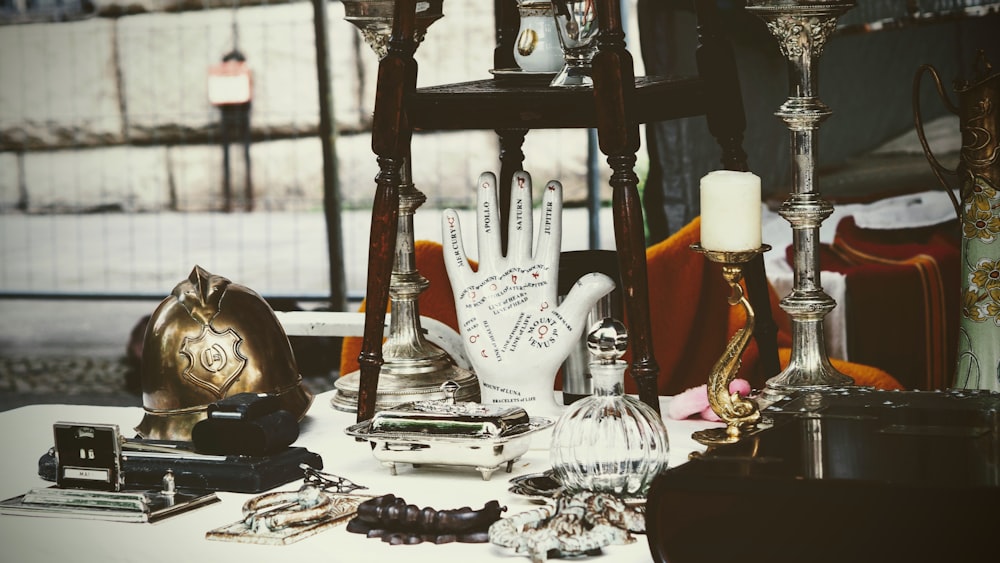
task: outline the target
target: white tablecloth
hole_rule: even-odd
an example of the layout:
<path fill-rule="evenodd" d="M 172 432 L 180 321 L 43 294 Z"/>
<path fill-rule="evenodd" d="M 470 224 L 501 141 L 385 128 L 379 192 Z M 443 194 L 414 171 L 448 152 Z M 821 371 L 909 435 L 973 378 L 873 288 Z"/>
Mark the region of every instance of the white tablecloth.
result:
<path fill-rule="evenodd" d="M 299 561 L 355 562 L 392 560 L 469 563 L 488 560 L 525 561 L 529 559 L 491 544 L 460 544 L 395 546 L 349 532 L 341 525 L 290 545 L 270 546 L 206 540 L 206 531 L 240 520 L 243 502 L 255 495 L 219 492 L 220 502 L 151 524 L 125 523 L 91 520 L 0 515 L 0 553 L 6 562 L 82 563 L 123 561 L 140 563 L 195 561 L 199 563 Z M 486 482 L 474 468 L 440 468 L 400 466 L 395 477 L 371 455 L 369 446 L 345 435 L 343 429 L 354 422 L 354 415 L 333 410 L 329 405 L 330 393 L 318 395 L 303 423 L 298 445 L 323 456 L 324 470 L 367 486 L 372 494 L 392 493 L 410 503 L 442 510 L 468 506 L 477 509 L 493 498 L 508 507 L 505 517 L 538 506 L 507 491 L 510 477 L 543 471 L 549 467 L 547 447 L 549 432 L 535 436 L 530 450 L 516 462 L 511 474 L 499 470 Z M 16 497 L 32 488 L 52 485 L 37 476 L 37 461 L 52 444 L 52 423 L 59 421 L 118 424 L 124 436 L 131 436 L 143 413 L 139 408 L 50 405 L 33 405 L 0 413 L 0 498 Z M 684 463 L 691 451 L 704 449 L 690 438 L 692 431 L 718 425 L 701 421 L 666 421 L 671 445 L 671 467 Z M 619 563 L 652 561 L 645 535 L 633 544 L 606 548 L 604 560 Z M 280 486 L 275 490 L 296 490 L 299 481 Z"/>

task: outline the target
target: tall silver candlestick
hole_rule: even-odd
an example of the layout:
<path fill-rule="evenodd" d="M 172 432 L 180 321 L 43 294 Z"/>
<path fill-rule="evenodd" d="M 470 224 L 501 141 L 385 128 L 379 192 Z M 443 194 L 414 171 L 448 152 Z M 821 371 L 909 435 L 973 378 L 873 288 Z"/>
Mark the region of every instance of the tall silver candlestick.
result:
<path fill-rule="evenodd" d="M 793 391 L 853 384 L 853 380 L 832 366 L 827 356 L 823 323 L 825 317 L 837 304 L 821 287 L 818 249 L 820 225 L 832 212 L 832 205 L 820 198 L 816 190 L 816 136 L 820 123 L 832 113 L 818 98 L 818 62 L 827 39 L 836 27 L 837 18 L 855 5 L 854 0 L 748 0 L 746 9 L 764 20 L 769 30 L 777 39 L 782 52 L 790 62 L 790 96 L 776 113 L 790 129 L 792 192 L 780 209 L 780 214 L 790 223 L 793 230 L 793 259 L 794 285 L 791 293 L 781 300 L 780 305 L 791 317 L 793 338 L 791 358 L 787 368 L 767 381 L 764 396 L 778 397 Z"/>
<path fill-rule="evenodd" d="M 412 401 L 447 398 L 441 386 L 449 380 L 460 386 L 453 397 L 460 401 L 478 401 L 480 397 L 478 378 L 471 371 L 459 368 L 448 354 L 424 338 L 420 322 L 418 299 L 430 282 L 417 271 L 415 263 L 413 217 L 415 211 L 427 198 L 412 183 L 411 157 L 407 153 L 402 168 L 399 189 L 399 214 L 394 263 L 389 290 L 392 312 L 388 334 L 382 349 L 384 363 L 380 368 L 375 409 L 381 410 Z M 395 0 L 343 0 L 345 7 L 345 19 L 360 29 L 366 42 L 380 59 L 385 56 L 389 37 L 392 28 Z M 360 371 L 354 371 L 339 378 L 335 383 L 335 392 L 330 404 L 337 410 L 356 412 L 360 389 Z M 442 0 L 417 2 L 415 42 L 420 43 L 429 25 L 442 17 Z"/>

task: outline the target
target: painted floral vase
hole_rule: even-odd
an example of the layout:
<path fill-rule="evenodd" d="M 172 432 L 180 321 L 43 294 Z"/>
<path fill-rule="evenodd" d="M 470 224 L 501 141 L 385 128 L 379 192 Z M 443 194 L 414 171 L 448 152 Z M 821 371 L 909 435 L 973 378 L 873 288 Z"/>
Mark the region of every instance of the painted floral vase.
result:
<path fill-rule="evenodd" d="M 958 361 L 955 382 L 955 387 L 987 389 L 1000 392 L 1000 239 L 1000 190 L 985 177 L 976 176 L 969 194 L 963 202 L 961 264 L 962 295 L 958 350 Z"/>

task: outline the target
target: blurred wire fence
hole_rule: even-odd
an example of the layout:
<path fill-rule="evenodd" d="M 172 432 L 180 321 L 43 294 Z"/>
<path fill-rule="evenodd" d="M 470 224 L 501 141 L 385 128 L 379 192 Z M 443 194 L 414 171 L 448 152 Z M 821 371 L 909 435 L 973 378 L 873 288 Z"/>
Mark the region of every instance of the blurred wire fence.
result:
<path fill-rule="evenodd" d="M 0 297 L 102 297 L 120 299 L 164 295 L 197 264 L 269 295 L 316 299 L 330 296 L 330 267 L 344 269 L 347 296 L 359 298 L 365 286 L 370 206 L 377 166 L 369 145 L 377 60 L 336 1 L 325 3 L 332 119 L 334 123 L 337 201 L 342 217 L 341 231 L 329 239 L 324 209 L 323 136 L 314 2 L 151 0 L 49 5 L 5 0 L 0 11 L 0 165 Z M 471 186 L 480 172 L 496 168 L 498 149 L 493 131 L 418 134 L 413 142 L 414 182 L 429 197 L 418 215 L 447 206 L 470 207 Z M 474 0 L 448 0 L 445 18 L 435 23 L 418 50 L 420 85 L 488 78 L 492 58 L 493 4 Z M 563 179 L 571 201 L 585 199 L 586 131 L 533 132 L 525 142 L 526 168 L 538 177 Z M 417 237 L 438 239 L 436 220 L 419 221 Z M 343 265 L 330 265 L 330 240 L 343 246 Z M 220 84 L 224 95 L 236 95 L 236 103 L 218 104 Z M 240 99 L 239 80 L 249 83 L 250 99 Z"/>

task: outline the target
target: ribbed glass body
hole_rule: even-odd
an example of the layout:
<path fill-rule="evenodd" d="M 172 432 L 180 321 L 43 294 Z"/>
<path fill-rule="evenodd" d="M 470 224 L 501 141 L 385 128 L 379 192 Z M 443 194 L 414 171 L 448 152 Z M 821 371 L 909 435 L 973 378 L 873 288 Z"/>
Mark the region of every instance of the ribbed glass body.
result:
<path fill-rule="evenodd" d="M 621 360 L 610 363 L 593 362 L 590 366 L 593 382 L 593 394 L 573 404 L 560 418 L 554 428 L 550 455 L 552 467 L 564 488 L 573 492 L 583 490 L 608 493 L 627 498 L 645 497 L 653 478 L 668 467 L 669 445 L 667 431 L 659 414 L 647 405 L 623 392 L 624 374 L 627 364 Z"/>

